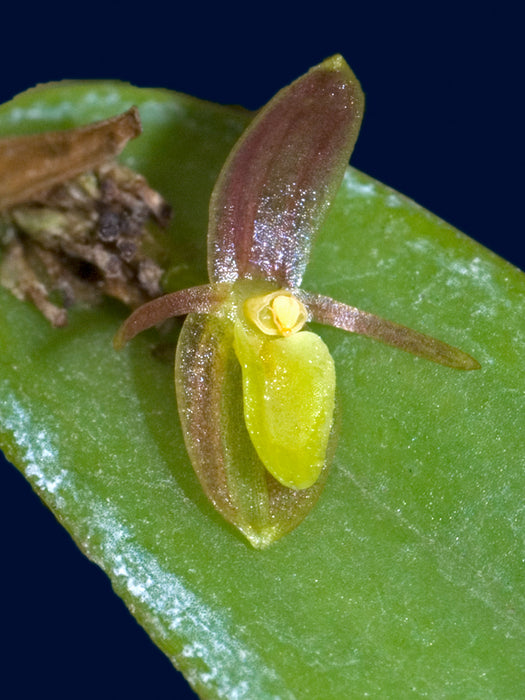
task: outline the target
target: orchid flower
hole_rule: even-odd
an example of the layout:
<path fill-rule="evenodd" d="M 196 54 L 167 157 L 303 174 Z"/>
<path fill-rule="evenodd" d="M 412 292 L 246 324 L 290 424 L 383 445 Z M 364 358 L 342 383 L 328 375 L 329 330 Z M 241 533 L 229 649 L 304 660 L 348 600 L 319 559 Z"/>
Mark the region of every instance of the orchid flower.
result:
<path fill-rule="evenodd" d="M 312 321 L 363 335 L 450 367 L 467 370 L 480 366 L 471 356 L 438 340 L 324 296 L 303 291 L 300 287 L 314 238 L 339 187 L 358 134 L 365 102 L 359 83 L 342 57 L 335 56 L 323 62 L 277 94 L 256 116 L 234 148 L 221 171 L 211 197 L 208 236 L 208 260 L 209 284 L 173 292 L 141 306 L 126 320 L 114 339 L 118 349 L 140 332 L 173 316 L 187 315 L 178 342 L 175 365 L 175 382 L 180 419 L 190 459 L 204 490 L 214 507 L 257 548 L 264 548 L 297 526 L 314 506 L 325 483 L 334 446 L 335 366 L 324 340 L 305 326 Z"/>

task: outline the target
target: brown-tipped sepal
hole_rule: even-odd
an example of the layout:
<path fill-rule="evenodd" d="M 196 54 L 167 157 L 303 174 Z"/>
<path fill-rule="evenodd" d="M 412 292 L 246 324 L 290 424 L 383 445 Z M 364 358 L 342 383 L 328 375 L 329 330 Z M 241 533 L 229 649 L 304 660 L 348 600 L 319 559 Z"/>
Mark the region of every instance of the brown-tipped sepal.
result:
<path fill-rule="evenodd" d="M 253 432 L 247 429 L 245 419 L 246 386 L 243 377 L 247 370 L 257 375 L 269 360 L 251 347 L 246 354 L 235 350 L 234 316 L 242 312 L 242 304 L 224 304 L 224 313 L 190 314 L 185 321 L 178 343 L 175 376 L 180 419 L 191 463 L 207 496 L 221 515 L 241 532 L 255 548 L 265 548 L 299 525 L 317 502 L 328 474 L 328 433 L 323 445 L 313 445 L 315 467 L 308 476 L 312 485 L 301 484 L 302 488 L 287 487 L 271 474 L 272 465 L 279 464 L 283 448 L 282 439 L 294 440 L 294 436 L 281 434 L 281 446 L 272 445 L 271 430 L 266 429 L 254 445 Z M 254 414 L 272 412 L 272 406 L 263 406 L 263 395 L 255 389 L 247 398 L 253 404 Z M 282 381 L 281 391 L 290 393 L 300 380 L 295 367 L 290 367 L 290 382 L 287 390 Z M 297 421 L 304 421 L 304 408 L 290 399 Z M 324 417 L 330 431 L 333 397 L 329 388 L 329 404 Z M 303 477 L 306 469 L 303 463 L 298 470 Z M 264 446 L 262 459 L 256 450 Z M 297 362 L 296 353 L 292 353 L 293 362 Z M 282 476 L 277 466 L 277 477 Z M 277 341 L 288 340 L 280 336 Z"/>
<path fill-rule="evenodd" d="M 342 57 L 334 56 L 315 67 L 277 94 L 257 115 L 241 137 L 223 167 L 212 194 L 208 238 L 208 268 L 211 282 L 231 282 L 243 277 L 273 281 L 282 287 L 297 287 L 300 283 L 309 257 L 311 244 L 339 187 L 357 137 L 364 109 L 364 98 L 358 81 Z"/>

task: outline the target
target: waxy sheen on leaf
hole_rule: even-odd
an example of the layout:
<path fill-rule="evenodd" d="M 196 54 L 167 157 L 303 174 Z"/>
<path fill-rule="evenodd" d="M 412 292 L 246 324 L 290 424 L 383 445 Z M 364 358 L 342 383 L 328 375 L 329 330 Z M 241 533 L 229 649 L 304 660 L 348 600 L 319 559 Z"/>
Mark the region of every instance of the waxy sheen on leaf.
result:
<path fill-rule="evenodd" d="M 219 512 L 245 535 L 254 547 L 264 548 L 297 526 L 314 506 L 324 485 L 333 448 L 333 417 L 335 398 L 335 369 L 331 355 L 321 338 L 303 327 L 307 321 L 323 323 L 373 338 L 450 367 L 468 370 L 480 365 L 467 354 L 442 342 L 327 297 L 304 292 L 300 286 L 313 241 L 340 184 L 359 131 L 365 102 L 358 81 L 340 55 L 322 62 L 278 94 L 263 108 L 234 147 L 220 174 L 211 197 L 208 236 L 208 268 L 210 284 L 174 292 L 138 308 L 122 326 L 114 341 L 118 349 L 139 332 L 173 316 L 188 314 L 177 347 L 175 377 L 179 413 L 189 456 L 206 494 Z"/>

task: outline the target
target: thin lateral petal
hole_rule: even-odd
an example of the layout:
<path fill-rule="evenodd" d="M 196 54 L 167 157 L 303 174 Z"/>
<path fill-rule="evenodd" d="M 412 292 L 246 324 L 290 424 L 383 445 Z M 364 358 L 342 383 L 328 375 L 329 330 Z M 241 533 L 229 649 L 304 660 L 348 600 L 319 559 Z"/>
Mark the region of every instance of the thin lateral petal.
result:
<path fill-rule="evenodd" d="M 222 300 L 224 295 L 210 285 L 203 285 L 178 291 L 159 297 L 139 307 L 129 316 L 116 333 L 113 342 L 115 349 L 121 349 L 125 344 L 139 333 L 152 327 L 172 317 L 184 315 L 191 313 L 207 313 L 211 311 L 216 303 Z"/>
<path fill-rule="evenodd" d="M 141 124 L 138 110 L 134 107 L 121 115 L 85 126 L 67 130 L 0 139 L 0 209 L 5 209 L 26 201 L 57 184 L 87 171 L 91 170 L 112 159 L 120 153 L 128 141 L 141 133 Z"/>
<path fill-rule="evenodd" d="M 448 344 L 422 333 L 367 312 L 334 300 L 326 296 L 301 293 L 301 298 L 311 315 L 311 320 L 375 339 L 389 345 L 448 367 L 464 370 L 480 369 L 480 364 L 468 354 Z"/>
<path fill-rule="evenodd" d="M 342 57 L 336 55 L 317 66 L 275 96 L 258 114 L 234 148 L 220 174 L 211 198 L 208 240 L 208 258 L 210 281 L 233 281 L 238 277 L 264 278 L 286 287 L 299 286 L 308 260 L 312 241 L 339 186 L 357 137 L 364 108 L 364 97 L 359 83 Z"/>

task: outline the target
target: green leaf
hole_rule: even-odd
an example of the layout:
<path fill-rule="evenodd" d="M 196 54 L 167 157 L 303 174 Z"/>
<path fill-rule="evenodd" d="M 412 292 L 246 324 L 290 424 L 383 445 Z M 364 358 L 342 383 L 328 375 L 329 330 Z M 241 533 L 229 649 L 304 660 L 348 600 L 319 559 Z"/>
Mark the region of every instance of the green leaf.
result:
<path fill-rule="evenodd" d="M 316 327 L 335 359 L 341 417 L 339 442 L 330 475 L 319 502 L 301 526 L 267 550 L 255 551 L 209 504 L 190 465 L 178 421 L 171 366 L 151 356 L 153 335 L 143 335 L 121 353 L 113 352 L 110 341 L 127 311 L 113 303 L 92 311 L 77 309 L 66 329 L 52 330 L 33 308 L 0 289 L 0 418 L 3 448 L 87 554 L 107 572 L 117 593 L 203 698 L 277 698 L 408 697 L 515 698 L 525 694 L 524 643 L 524 448 L 525 336 L 523 314 L 525 275 L 405 198 L 351 168 L 314 246 L 303 286 L 401 323 L 460 347 L 481 362 L 482 370 L 462 374 L 362 337 L 320 326 Z M 248 119 L 246 114 L 164 91 L 134 88 L 119 83 L 63 84 L 29 92 L 0 109 L 0 133 L 26 133 L 90 122 L 138 105 L 145 133 L 125 149 L 122 160 L 143 172 L 175 208 L 171 245 L 174 263 L 169 276 L 172 289 L 206 282 L 206 234 L 208 201 L 218 170 Z"/>

